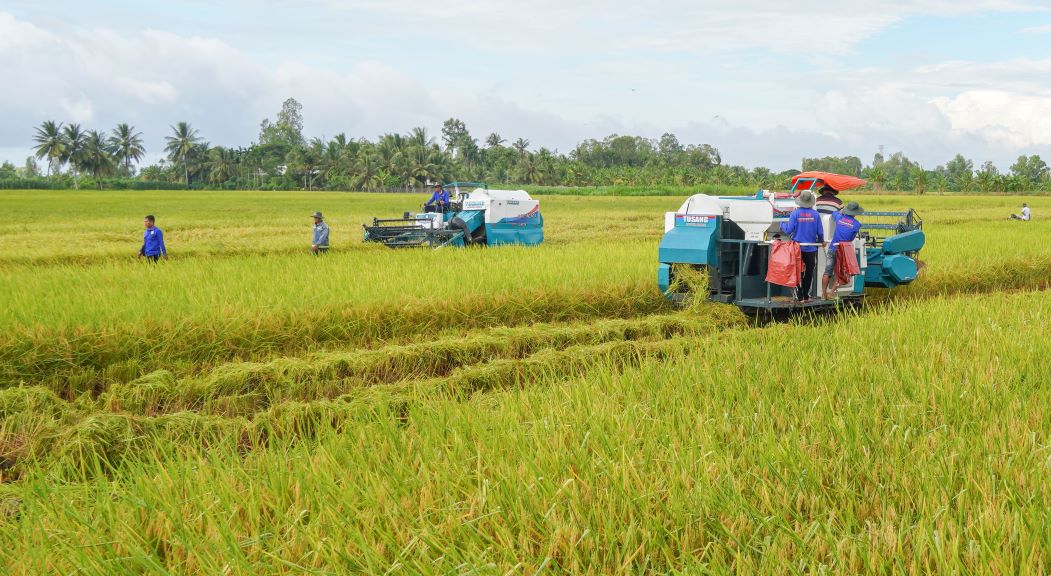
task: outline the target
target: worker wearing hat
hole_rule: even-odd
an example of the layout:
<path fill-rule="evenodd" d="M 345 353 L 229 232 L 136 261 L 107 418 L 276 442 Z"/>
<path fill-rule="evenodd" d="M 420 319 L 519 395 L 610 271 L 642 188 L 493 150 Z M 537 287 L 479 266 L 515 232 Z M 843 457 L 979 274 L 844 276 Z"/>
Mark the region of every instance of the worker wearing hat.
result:
<path fill-rule="evenodd" d="M 829 292 L 834 293 L 837 287 L 835 270 L 837 255 L 837 245 L 841 243 L 853 243 L 859 233 L 861 224 L 855 217 L 864 211 L 857 202 L 851 201 L 834 216 L 835 226 L 832 239 L 826 253 L 826 264 L 822 280 L 822 294 L 824 299 L 829 299 Z"/>
<path fill-rule="evenodd" d="M 437 212 L 444 213 L 449 205 L 450 199 L 449 193 L 444 189 L 443 185 L 439 183 L 434 185 L 434 191 L 432 196 L 424 206 L 425 212 Z"/>
<path fill-rule="evenodd" d="M 826 184 L 818 190 L 819 195 L 816 201 L 816 209 L 819 213 L 831 215 L 837 211 L 842 209 L 844 205 L 842 200 L 838 198 L 838 191 Z"/>
<path fill-rule="evenodd" d="M 814 208 L 816 201 L 814 193 L 809 190 L 803 190 L 796 198 L 797 208 L 792 211 L 788 221 L 781 224 L 781 230 L 791 236 L 792 240 L 801 244 L 800 249 L 804 267 L 800 284 L 797 290 L 797 299 L 801 302 L 809 302 L 815 285 L 818 250 L 818 245 L 822 243 L 823 235 L 820 216 Z"/>
<path fill-rule="evenodd" d="M 324 218 L 321 212 L 318 211 L 313 213 L 312 217 L 314 221 L 312 245 L 311 252 L 316 255 L 328 253 L 329 245 L 329 226 L 324 222 Z"/>

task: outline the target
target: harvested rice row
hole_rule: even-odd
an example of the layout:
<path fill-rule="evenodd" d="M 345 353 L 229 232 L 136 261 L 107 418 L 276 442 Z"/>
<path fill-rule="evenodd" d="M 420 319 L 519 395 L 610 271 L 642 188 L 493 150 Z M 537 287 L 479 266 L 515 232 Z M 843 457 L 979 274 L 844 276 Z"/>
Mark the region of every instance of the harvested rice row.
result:
<path fill-rule="evenodd" d="M 745 324 L 745 318 L 732 307 L 708 306 L 689 315 L 679 314 L 567 324 L 551 324 L 492 329 L 470 337 L 451 336 L 428 342 L 346 351 L 317 353 L 301 358 L 282 358 L 263 363 L 240 362 L 221 365 L 209 373 L 177 380 L 169 371 L 159 371 L 130 382 L 112 385 L 100 399 L 107 409 L 146 415 L 183 410 L 228 411 L 235 408 L 216 403 L 236 398 L 252 404 L 257 411 L 260 401 L 265 406 L 286 400 L 306 400 L 335 395 L 349 389 L 408 380 L 445 377 L 455 370 L 500 359 L 521 359 L 544 350 L 622 341 L 667 339 L 676 336 L 699 335 Z"/>
<path fill-rule="evenodd" d="M 370 305 L 326 308 L 291 314 L 250 317 L 219 317 L 210 325 L 174 320 L 158 320 L 148 327 L 130 327 L 117 331 L 77 331 L 56 333 L 45 329 L 0 337 L 0 388 L 21 384 L 42 384 L 71 399 L 87 392 L 98 393 L 114 382 L 126 382 L 162 368 L 181 375 L 208 370 L 217 363 L 241 359 L 262 359 L 330 346 L 344 348 L 374 346 L 378 343 L 406 341 L 421 335 L 462 333 L 494 326 L 518 326 L 544 322 L 565 322 L 607 318 L 630 318 L 666 311 L 670 308 L 649 284 L 635 283 L 609 287 L 602 290 L 535 292 L 471 296 L 439 301 L 398 302 Z"/>
<path fill-rule="evenodd" d="M 53 468 L 80 478 L 111 471 L 127 456 L 155 445 L 169 450 L 206 448 L 220 442 L 231 442 L 250 450 L 273 441 L 290 442 L 313 437 L 318 430 L 338 428 L 346 421 L 358 421 L 380 415 L 405 415 L 412 404 L 437 400 L 464 399 L 476 393 L 558 382 L 598 369 L 618 372 L 651 358 L 665 358 L 686 353 L 690 340 L 679 336 L 659 341 L 616 341 L 595 345 L 573 346 L 558 350 L 548 349 L 523 359 L 503 359 L 455 370 L 448 376 L 347 390 L 338 384 L 329 388 L 316 382 L 289 382 L 252 392 L 216 396 L 205 399 L 199 413 L 180 411 L 151 417 L 101 411 L 89 401 L 67 402 L 43 387 L 19 387 L 0 390 L 0 469 L 0 478 L 21 475 L 27 466 Z M 173 381 L 157 378 L 158 387 L 173 386 Z"/>

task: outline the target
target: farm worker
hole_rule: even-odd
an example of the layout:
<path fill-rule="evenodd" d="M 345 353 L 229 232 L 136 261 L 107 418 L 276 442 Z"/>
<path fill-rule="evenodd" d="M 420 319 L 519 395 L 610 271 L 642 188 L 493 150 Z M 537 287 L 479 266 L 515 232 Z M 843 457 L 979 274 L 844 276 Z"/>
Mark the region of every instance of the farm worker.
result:
<path fill-rule="evenodd" d="M 324 221 L 323 214 L 319 211 L 315 211 L 312 216 L 314 221 L 312 245 L 311 252 L 316 255 L 327 253 L 329 246 L 329 227 Z"/>
<path fill-rule="evenodd" d="M 819 191 L 820 196 L 816 200 L 816 208 L 819 213 L 826 214 L 832 214 L 843 208 L 843 201 L 838 198 L 838 191 L 828 185 L 824 185 Z"/>
<path fill-rule="evenodd" d="M 835 216 L 835 226 L 832 240 L 828 247 L 826 254 L 826 264 L 822 280 L 822 291 L 824 299 L 829 299 L 829 292 L 835 292 L 837 286 L 835 270 L 837 259 L 838 247 L 840 243 L 847 243 L 853 251 L 853 242 L 856 238 L 860 230 L 860 224 L 855 217 L 864 211 L 858 203 L 851 201 Z"/>
<path fill-rule="evenodd" d="M 1026 203 L 1023 203 L 1020 215 L 1016 214 L 1011 214 L 1010 219 L 1013 219 L 1025 221 L 1029 221 L 1031 217 L 1031 213 L 1029 208 Z"/>
<path fill-rule="evenodd" d="M 443 186 L 439 183 L 434 185 L 434 191 L 431 197 L 424 206 L 426 212 L 439 212 L 444 213 L 449 203 L 450 199 L 448 191 L 444 190 Z"/>
<path fill-rule="evenodd" d="M 168 257 L 163 237 L 163 232 L 155 226 L 155 219 L 154 215 L 147 215 L 144 219 L 144 223 L 145 229 L 143 239 L 143 243 L 138 254 L 139 258 L 145 257 L 150 262 L 157 262 L 162 256 L 166 258 Z"/>
<path fill-rule="evenodd" d="M 813 208 L 816 202 L 815 194 L 808 190 L 803 190 L 796 198 L 797 208 L 792 211 L 788 221 L 781 224 L 781 230 L 791 236 L 792 240 L 800 244 L 801 257 L 803 262 L 803 271 L 800 284 L 797 289 L 797 299 L 802 303 L 808 302 L 811 298 L 816 276 L 818 245 L 822 243 L 823 237 L 820 215 Z"/>

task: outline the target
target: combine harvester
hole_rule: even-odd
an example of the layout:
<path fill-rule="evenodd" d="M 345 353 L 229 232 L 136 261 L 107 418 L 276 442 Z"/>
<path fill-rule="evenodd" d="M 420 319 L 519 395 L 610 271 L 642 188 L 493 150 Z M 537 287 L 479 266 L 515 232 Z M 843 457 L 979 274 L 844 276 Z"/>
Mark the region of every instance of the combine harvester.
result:
<path fill-rule="evenodd" d="M 836 288 L 836 299 L 820 299 L 820 276 L 825 268 L 825 249 L 819 249 L 817 299 L 801 304 L 794 297 L 794 289 L 766 282 L 768 260 L 773 243 L 788 239 L 780 228 L 795 207 L 795 199 L 802 190 L 816 191 L 826 184 L 841 191 L 865 184 L 863 180 L 840 175 L 817 172 L 805 172 L 794 177 L 791 193 L 776 193 L 760 190 L 753 196 L 716 197 L 700 194 L 692 196 L 676 211 L 665 214 L 665 233 L 659 247 L 658 285 L 670 300 L 681 302 L 689 296 L 688 282 L 676 280 L 684 267 L 706 272 L 708 300 L 734 304 L 750 315 L 776 317 L 803 311 L 830 311 L 845 305 L 857 305 L 863 300 L 866 288 L 892 288 L 912 282 L 921 269 L 916 256 L 925 243 L 921 220 L 913 210 L 902 212 L 864 212 L 857 217 L 861 224 L 861 231 L 854 244 L 861 273 L 852 283 Z M 826 242 L 830 240 L 833 223 L 830 215 L 822 215 Z"/>
<path fill-rule="evenodd" d="M 538 245 L 543 241 L 543 220 L 539 208 L 539 200 L 532 199 L 524 190 L 490 190 L 485 183 L 454 183 L 446 185 L 454 190 L 454 196 L 445 212 L 423 212 L 414 214 L 407 212 L 399 219 L 374 219 L 372 225 L 364 225 L 364 242 L 378 242 L 392 248 L 415 247 L 439 248 L 449 246 L 463 247 L 470 245 L 494 246 L 507 244 Z M 460 186 L 475 187 L 471 192 L 460 194 Z"/>

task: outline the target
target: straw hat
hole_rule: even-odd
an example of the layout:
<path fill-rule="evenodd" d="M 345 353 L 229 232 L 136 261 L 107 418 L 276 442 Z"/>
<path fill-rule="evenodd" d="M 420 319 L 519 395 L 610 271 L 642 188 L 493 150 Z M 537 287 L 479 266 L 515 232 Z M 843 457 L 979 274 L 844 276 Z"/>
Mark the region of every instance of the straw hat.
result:
<path fill-rule="evenodd" d="M 322 213 L 319 211 L 317 211 L 313 213 L 312 218 L 315 218 L 323 220 L 324 219 Z"/>

